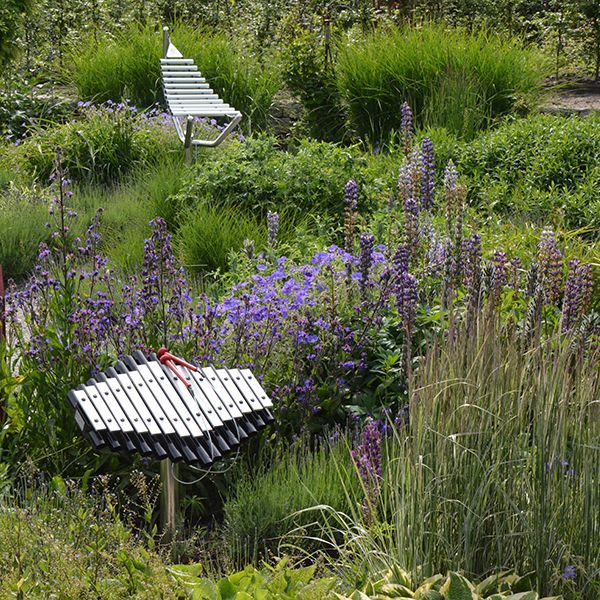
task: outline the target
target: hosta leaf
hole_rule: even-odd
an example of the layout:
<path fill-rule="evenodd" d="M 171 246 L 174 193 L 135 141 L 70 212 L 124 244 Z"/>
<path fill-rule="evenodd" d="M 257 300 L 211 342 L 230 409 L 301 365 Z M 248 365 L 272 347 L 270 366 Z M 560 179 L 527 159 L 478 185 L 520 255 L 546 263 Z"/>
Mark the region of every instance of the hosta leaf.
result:
<path fill-rule="evenodd" d="M 221 600 L 222 596 L 219 592 L 215 583 L 207 579 L 201 579 L 198 583 L 194 585 L 193 592 L 191 595 L 191 600 Z"/>
<path fill-rule="evenodd" d="M 477 596 L 474 591 L 474 587 L 468 580 L 458 573 L 450 572 L 448 578 L 440 590 L 445 600 L 476 600 Z"/>
<path fill-rule="evenodd" d="M 506 600 L 538 600 L 538 596 L 537 592 L 533 591 L 529 591 L 527 592 L 523 592 L 506 596 Z"/>
<path fill-rule="evenodd" d="M 478 584 L 475 589 L 477 593 L 481 594 L 484 597 L 489 594 L 500 591 L 503 588 L 499 587 L 504 583 L 511 585 L 519 578 L 509 571 L 505 571 L 491 575 Z"/>
<path fill-rule="evenodd" d="M 432 589 L 424 589 L 420 588 L 415 593 L 414 598 L 420 600 L 444 600 L 442 595 L 439 591 Z"/>
<path fill-rule="evenodd" d="M 403 585 L 394 583 L 386 583 L 379 588 L 379 592 L 390 597 L 399 598 L 397 597 L 410 598 L 414 598 L 413 592 L 410 589 Z"/>
<path fill-rule="evenodd" d="M 411 576 L 408 572 L 401 568 L 397 566 L 393 566 L 391 570 L 392 572 L 389 582 L 402 585 L 411 590 L 413 585 Z"/>

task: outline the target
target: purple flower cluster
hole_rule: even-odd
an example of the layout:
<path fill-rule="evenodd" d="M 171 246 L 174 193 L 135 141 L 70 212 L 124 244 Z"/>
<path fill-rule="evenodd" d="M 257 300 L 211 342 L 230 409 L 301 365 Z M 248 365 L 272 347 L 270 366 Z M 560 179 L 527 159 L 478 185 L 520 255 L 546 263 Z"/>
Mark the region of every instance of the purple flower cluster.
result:
<path fill-rule="evenodd" d="M 422 161 L 422 176 L 421 199 L 421 205 L 424 210 L 430 210 L 434 206 L 435 184 L 435 158 L 433 141 L 429 138 L 423 138 L 421 149 Z"/>
<path fill-rule="evenodd" d="M 574 326 L 587 310 L 591 300 L 592 290 L 592 272 L 590 264 L 581 264 L 578 259 L 574 259 L 569 262 L 567 279 L 565 286 L 562 308 L 562 329 L 564 333 L 569 330 Z"/>
<path fill-rule="evenodd" d="M 273 212 L 269 211 L 267 215 L 268 229 L 268 245 L 269 249 L 273 250 L 276 248 L 278 240 L 279 224 L 279 215 L 277 212 Z"/>
<path fill-rule="evenodd" d="M 354 242 L 356 226 L 359 190 L 358 185 L 355 180 L 351 179 L 346 183 L 344 191 L 344 226 L 345 246 L 346 252 L 353 252 L 354 248 Z"/>
<path fill-rule="evenodd" d="M 401 141 L 403 150 L 405 155 L 408 156 L 412 148 L 414 132 L 413 117 L 412 111 L 408 103 L 404 102 L 401 108 Z"/>
<path fill-rule="evenodd" d="M 540 241 L 538 247 L 538 259 L 540 270 L 541 281 L 546 302 L 551 305 L 556 304 L 559 299 L 562 285 L 563 267 L 563 257 L 558 245 L 552 229 L 546 228 L 542 232 Z"/>
<path fill-rule="evenodd" d="M 381 435 L 379 423 L 373 420 L 369 420 L 365 426 L 362 435 L 360 443 L 355 450 L 353 450 L 352 455 L 365 490 L 365 503 L 364 507 L 367 518 L 370 516 L 376 505 L 380 492 L 380 482 L 382 474 Z"/>

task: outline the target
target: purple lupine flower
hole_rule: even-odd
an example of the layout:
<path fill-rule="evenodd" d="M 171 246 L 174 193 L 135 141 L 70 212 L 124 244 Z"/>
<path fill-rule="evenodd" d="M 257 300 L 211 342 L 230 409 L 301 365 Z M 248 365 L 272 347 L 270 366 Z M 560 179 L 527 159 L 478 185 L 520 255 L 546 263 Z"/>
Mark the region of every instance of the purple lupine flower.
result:
<path fill-rule="evenodd" d="M 373 261 L 374 240 L 374 236 L 364 233 L 360 237 L 360 255 L 359 259 L 360 275 L 360 280 L 361 288 L 365 288 L 369 280 L 370 272 Z"/>
<path fill-rule="evenodd" d="M 393 263 L 396 276 L 400 276 L 407 272 L 408 272 L 410 259 L 410 250 L 407 245 L 403 244 L 399 244 L 394 254 L 393 259 Z"/>
<path fill-rule="evenodd" d="M 481 281 L 482 277 L 481 264 L 482 253 L 481 248 L 481 236 L 475 232 L 465 243 L 464 258 L 464 279 L 469 309 L 469 318 L 473 317 L 479 305 L 479 301 L 481 288 Z"/>
<path fill-rule="evenodd" d="M 516 256 L 510 259 L 510 270 L 509 285 L 515 292 L 519 292 L 520 288 L 521 271 L 522 267 L 522 262 L 520 258 Z"/>
<path fill-rule="evenodd" d="M 408 103 L 404 102 L 401 108 L 401 138 L 403 150 L 405 155 L 408 156 L 412 148 L 413 138 L 414 133 L 413 116 L 412 111 Z"/>
<path fill-rule="evenodd" d="M 542 232 L 540 241 L 538 245 L 538 256 L 541 280 L 546 302 L 549 304 L 556 304 L 560 296 L 563 268 L 563 257 L 551 228 L 545 228 Z"/>
<path fill-rule="evenodd" d="M 344 221 L 345 243 L 345 248 L 347 252 L 352 253 L 354 248 L 354 239 L 355 235 L 358 201 L 358 184 L 352 179 L 346 183 L 344 191 L 345 218 Z"/>
<path fill-rule="evenodd" d="M 412 173 L 412 166 L 408 158 L 400 166 L 398 174 L 398 181 L 397 185 L 400 196 L 403 202 L 410 198 L 414 197 L 414 190 L 413 186 L 414 180 Z"/>
<path fill-rule="evenodd" d="M 495 251 L 492 258 L 492 264 L 493 268 L 490 294 L 496 303 L 508 281 L 507 264 L 507 257 L 505 253 L 501 251 Z"/>
<path fill-rule="evenodd" d="M 434 146 L 431 138 L 424 138 L 422 142 L 421 151 L 422 160 L 421 179 L 421 208 L 427 211 L 433 207 L 435 190 L 435 167 Z"/>
<path fill-rule="evenodd" d="M 346 184 L 344 190 L 344 202 L 345 206 L 349 207 L 351 211 L 356 211 L 358 206 L 358 196 L 359 192 L 358 185 L 356 181 L 351 178 Z"/>
<path fill-rule="evenodd" d="M 273 212 L 269 211 L 267 215 L 268 227 L 268 245 L 270 249 L 274 249 L 277 245 L 277 241 L 279 229 L 279 216 L 277 212 Z"/>
<path fill-rule="evenodd" d="M 418 300 L 418 284 L 416 279 L 412 274 L 405 272 L 401 277 L 397 288 L 396 295 L 398 310 L 403 322 L 407 334 L 409 335 L 412 331 L 416 316 L 416 312 Z"/>
<path fill-rule="evenodd" d="M 406 243 L 410 251 L 412 257 L 414 257 L 418 249 L 419 239 L 419 207 L 417 202 L 414 199 L 410 198 L 404 202 L 404 215 L 405 235 Z"/>
<path fill-rule="evenodd" d="M 382 475 L 381 434 L 378 422 L 373 420 L 369 420 L 363 430 L 360 443 L 356 449 L 352 451 L 352 456 L 365 489 L 365 501 L 363 505 L 363 510 L 367 519 L 372 518 L 372 513 L 380 495 L 380 482 Z"/>
<path fill-rule="evenodd" d="M 565 285 L 562 309 L 562 330 L 565 332 L 572 328 L 586 311 L 590 302 L 593 285 L 591 266 L 586 264 L 581 264 L 578 259 L 569 260 L 567 280 Z"/>
<path fill-rule="evenodd" d="M 454 164 L 452 160 L 450 160 L 447 165 L 445 169 L 443 178 L 444 190 L 447 198 L 452 198 L 456 193 L 457 189 L 458 177 L 458 173 Z"/>

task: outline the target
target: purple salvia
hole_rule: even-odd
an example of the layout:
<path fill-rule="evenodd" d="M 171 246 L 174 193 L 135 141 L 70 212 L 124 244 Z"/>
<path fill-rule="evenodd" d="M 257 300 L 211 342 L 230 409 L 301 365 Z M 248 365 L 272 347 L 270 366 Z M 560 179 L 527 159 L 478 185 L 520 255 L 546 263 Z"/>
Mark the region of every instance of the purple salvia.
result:
<path fill-rule="evenodd" d="M 414 131 L 413 118 L 412 110 L 407 102 L 404 102 L 401 108 L 401 140 L 404 154 L 408 156 L 412 148 Z"/>
<path fill-rule="evenodd" d="M 434 146 L 431 138 L 424 138 L 422 142 L 421 151 L 422 160 L 421 183 L 421 205 L 424 210 L 428 210 L 432 208 L 434 203 L 435 185 L 435 165 Z"/>
<path fill-rule="evenodd" d="M 268 227 L 268 247 L 272 250 L 276 248 L 278 239 L 279 225 L 279 216 L 277 212 L 268 211 L 267 217 Z"/>
<path fill-rule="evenodd" d="M 539 270 L 546 303 L 551 304 L 556 304 L 559 298 L 561 288 L 563 269 L 563 257 L 557 243 L 552 229 L 546 228 L 542 232 L 540 241 L 538 247 L 538 256 L 540 271 Z"/>

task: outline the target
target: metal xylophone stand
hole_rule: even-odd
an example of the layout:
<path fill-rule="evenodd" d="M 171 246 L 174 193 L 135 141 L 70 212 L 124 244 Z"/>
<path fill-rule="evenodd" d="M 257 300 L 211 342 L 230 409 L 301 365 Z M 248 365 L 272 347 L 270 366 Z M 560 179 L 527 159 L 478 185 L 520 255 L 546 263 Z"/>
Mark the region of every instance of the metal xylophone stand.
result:
<path fill-rule="evenodd" d="M 161 489 L 160 509 L 161 521 L 161 530 L 167 542 L 173 539 L 179 523 L 179 513 L 178 509 L 179 503 L 179 485 L 177 481 L 177 472 L 180 468 L 168 458 L 161 460 L 160 467 Z"/>

